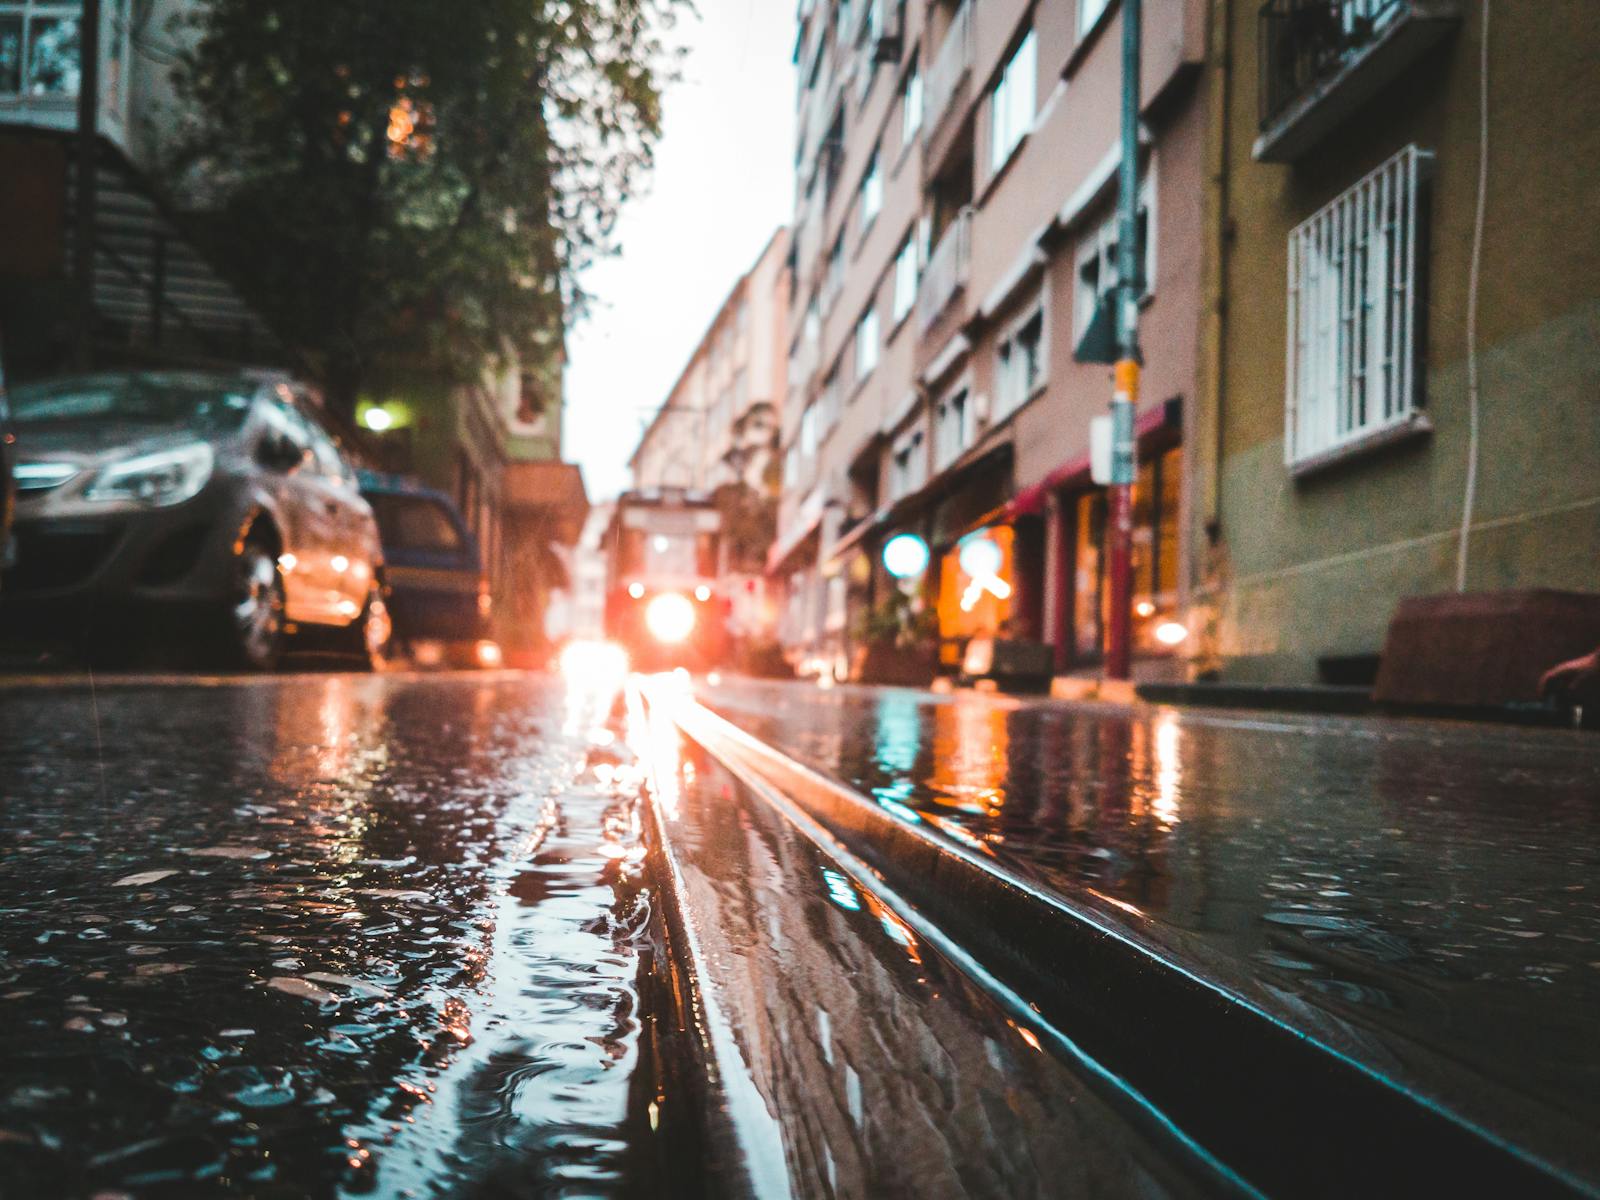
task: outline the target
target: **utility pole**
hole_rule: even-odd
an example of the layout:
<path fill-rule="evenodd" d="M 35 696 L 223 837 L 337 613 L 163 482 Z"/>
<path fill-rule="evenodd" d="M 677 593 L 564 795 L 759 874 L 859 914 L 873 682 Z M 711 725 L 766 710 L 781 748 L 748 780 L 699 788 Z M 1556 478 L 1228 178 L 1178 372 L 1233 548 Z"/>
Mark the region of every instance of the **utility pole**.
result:
<path fill-rule="evenodd" d="M 76 369 L 87 370 L 92 366 L 93 344 L 94 234 L 97 208 L 96 167 L 97 161 L 101 0 L 84 0 L 79 34 L 80 70 L 75 155 L 75 199 L 73 257 L 74 344 L 73 358 Z"/>
<path fill-rule="evenodd" d="M 1121 0 L 1123 21 L 1117 308 L 1117 351 L 1111 407 L 1113 452 L 1108 515 L 1108 563 L 1110 606 L 1105 675 L 1112 680 L 1128 680 L 1131 672 L 1131 620 L 1133 492 L 1135 477 L 1134 412 L 1138 397 L 1140 358 L 1138 335 L 1139 302 L 1143 290 L 1142 255 L 1138 235 L 1138 152 L 1141 0 Z"/>

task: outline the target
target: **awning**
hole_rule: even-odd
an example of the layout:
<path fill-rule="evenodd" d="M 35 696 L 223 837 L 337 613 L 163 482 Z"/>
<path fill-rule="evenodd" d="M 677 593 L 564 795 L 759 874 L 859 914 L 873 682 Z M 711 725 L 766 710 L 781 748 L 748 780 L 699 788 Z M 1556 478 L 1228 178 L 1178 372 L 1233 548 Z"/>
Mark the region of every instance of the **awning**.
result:
<path fill-rule="evenodd" d="M 575 542 L 588 515 L 589 504 L 581 472 L 577 465 L 556 460 L 537 460 L 506 463 L 503 479 L 504 497 L 508 509 L 543 510 L 554 522 L 556 540 L 567 545 Z"/>
<path fill-rule="evenodd" d="M 1008 440 L 986 447 L 967 460 L 958 462 L 920 490 L 881 507 L 872 514 L 859 522 L 829 549 L 829 565 L 837 563 L 841 557 L 873 533 L 890 529 L 904 521 L 908 516 L 946 498 L 984 471 L 1009 467 L 1014 453 L 1013 443 Z"/>
<path fill-rule="evenodd" d="M 1051 471 L 1041 480 L 1017 493 L 1006 509 L 1005 520 L 1012 520 L 1024 516 L 1035 516 L 1043 512 L 1050 493 L 1067 486 L 1089 482 L 1090 458 L 1086 453 L 1079 457 L 1069 460 Z M 1141 442 L 1157 434 L 1181 428 L 1181 398 L 1172 398 L 1138 415 L 1135 424 L 1135 438 Z"/>

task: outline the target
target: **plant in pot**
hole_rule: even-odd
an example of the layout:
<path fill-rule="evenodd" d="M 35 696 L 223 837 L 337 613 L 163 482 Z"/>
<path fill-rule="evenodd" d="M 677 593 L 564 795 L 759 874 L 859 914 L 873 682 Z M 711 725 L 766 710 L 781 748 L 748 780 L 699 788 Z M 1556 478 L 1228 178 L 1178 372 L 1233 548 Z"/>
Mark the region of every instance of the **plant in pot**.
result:
<path fill-rule="evenodd" d="M 862 613 L 857 623 L 855 639 L 862 648 L 857 674 L 862 682 L 926 687 L 932 680 L 936 667 L 939 630 L 937 614 L 929 609 L 917 609 L 911 597 L 896 589 L 885 600 Z"/>

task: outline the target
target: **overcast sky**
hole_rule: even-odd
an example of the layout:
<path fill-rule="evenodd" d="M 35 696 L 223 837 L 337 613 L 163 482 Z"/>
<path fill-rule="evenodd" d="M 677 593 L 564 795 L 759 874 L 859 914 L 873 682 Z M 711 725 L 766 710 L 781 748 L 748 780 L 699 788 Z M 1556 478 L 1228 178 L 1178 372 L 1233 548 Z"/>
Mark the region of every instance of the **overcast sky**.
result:
<path fill-rule="evenodd" d="M 690 49 L 679 81 L 664 97 L 663 132 L 646 192 L 630 201 L 619 222 L 620 255 L 596 265 L 585 278 L 597 301 L 589 318 L 569 333 L 565 457 L 581 465 L 591 502 L 611 497 L 628 485 L 627 462 L 650 415 L 665 397 L 732 284 L 751 266 L 774 230 L 789 219 L 792 203 L 794 72 L 791 59 L 795 6 L 792 0 L 694 0 L 699 16 L 684 16 L 677 34 Z"/>

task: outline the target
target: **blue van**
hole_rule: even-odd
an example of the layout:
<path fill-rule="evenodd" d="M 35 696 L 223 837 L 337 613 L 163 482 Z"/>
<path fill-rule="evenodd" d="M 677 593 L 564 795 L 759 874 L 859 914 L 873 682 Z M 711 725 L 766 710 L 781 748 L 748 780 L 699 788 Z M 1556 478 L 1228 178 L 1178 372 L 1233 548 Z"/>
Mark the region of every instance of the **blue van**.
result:
<path fill-rule="evenodd" d="M 383 547 L 389 611 L 393 622 L 392 652 L 424 665 L 499 666 L 498 646 L 491 640 L 492 599 L 478 543 L 450 497 L 407 476 L 363 471 L 359 473 L 359 489 L 375 514 Z"/>

